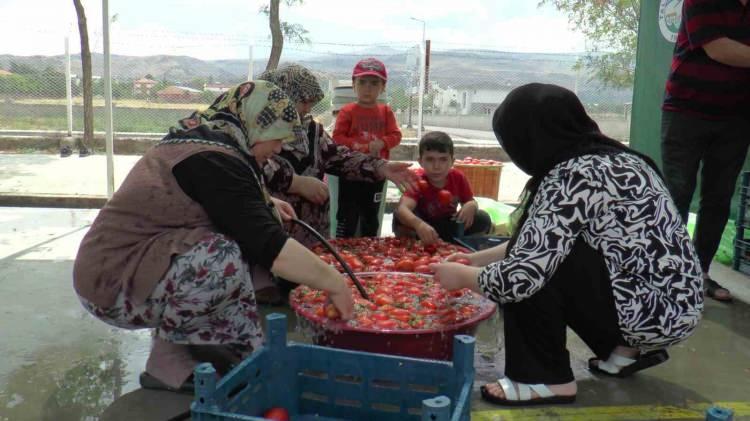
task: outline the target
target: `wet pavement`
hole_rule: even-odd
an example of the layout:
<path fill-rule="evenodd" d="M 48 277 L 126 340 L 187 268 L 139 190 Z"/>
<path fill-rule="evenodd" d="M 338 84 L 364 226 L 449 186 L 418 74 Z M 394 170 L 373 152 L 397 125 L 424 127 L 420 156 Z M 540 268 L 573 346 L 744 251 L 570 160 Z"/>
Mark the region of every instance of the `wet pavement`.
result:
<path fill-rule="evenodd" d="M 149 349 L 150 337 L 147 331 L 127 331 L 109 327 L 88 315 L 79 304 L 72 288 L 71 273 L 77 246 L 96 214 L 94 210 L 0 208 L 0 369 L 0 420 L 166 420 L 185 411 L 192 397 L 164 392 L 145 391 L 139 388 L 137 378 L 145 364 Z M 482 383 L 496 379 L 503 367 L 502 319 L 498 314 L 480 326 L 477 336 L 478 349 L 475 358 L 477 377 L 472 404 L 472 420 L 529 420 L 533 419 L 594 420 L 703 419 L 705 410 L 714 402 L 734 408 L 736 419 L 750 419 L 750 306 L 739 300 L 729 305 L 708 300 L 702 324 L 694 336 L 670 350 L 671 358 L 667 363 L 624 380 L 594 376 L 585 367 L 591 353 L 571 332 L 569 344 L 574 371 L 579 382 L 578 402 L 574 405 L 508 410 L 486 404 L 479 399 L 478 388 Z M 716 279 L 732 278 L 736 282 L 750 283 L 749 279 L 717 264 L 713 274 Z M 303 341 L 307 340 L 293 330 L 289 337 Z M 284 310 L 272 307 L 264 312 Z"/>

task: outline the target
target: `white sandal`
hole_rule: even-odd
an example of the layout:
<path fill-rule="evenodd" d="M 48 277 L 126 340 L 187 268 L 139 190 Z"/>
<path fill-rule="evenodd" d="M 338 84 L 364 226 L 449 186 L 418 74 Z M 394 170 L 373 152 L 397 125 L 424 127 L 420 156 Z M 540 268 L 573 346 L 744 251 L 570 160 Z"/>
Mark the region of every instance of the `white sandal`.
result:
<path fill-rule="evenodd" d="M 500 398 L 490 393 L 485 386 L 481 386 L 481 394 L 483 399 L 493 404 L 509 406 L 520 406 L 550 404 L 566 404 L 575 402 L 577 395 L 564 396 L 556 395 L 544 384 L 526 384 L 513 381 L 506 377 L 496 380 L 504 392 L 505 398 Z M 538 397 L 532 399 L 532 391 L 536 393 Z M 516 393 L 516 386 L 518 390 Z"/>

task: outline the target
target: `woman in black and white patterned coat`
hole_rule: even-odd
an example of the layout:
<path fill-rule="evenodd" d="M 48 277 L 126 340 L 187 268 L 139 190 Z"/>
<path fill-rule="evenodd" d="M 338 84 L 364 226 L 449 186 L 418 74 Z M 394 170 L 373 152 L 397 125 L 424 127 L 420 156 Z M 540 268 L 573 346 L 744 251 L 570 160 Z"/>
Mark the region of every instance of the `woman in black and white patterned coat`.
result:
<path fill-rule="evenodd" d="M 437 279 L 448 289 L 468 287 L 503 305 L 506 352 L 505 377 L 482 388 L 482 397 L 496 404 L 521 405 L 574 402 L 577 390 L 566 347 L 566 326 L 572 328 L 597 356 L 589 361 L 591 371 L 623 377 L 665 361 L 669 357 L 664 349 L 687 338 L 700 322 L 703 305 L 702 275 L 700 265 L 685 228 L 655 164 L 649 158 L 603 135 L 573 92 L 554 85 L 532 84 L 514 89 L 495 112 L 492 125 L 499 142 L 517 166 L 532 176 L 528 183 L 515 234 L 507 244 L 476 253 L 451 257 L 469 257 L 472 267 L 451 263 L 435 265 Z"/>

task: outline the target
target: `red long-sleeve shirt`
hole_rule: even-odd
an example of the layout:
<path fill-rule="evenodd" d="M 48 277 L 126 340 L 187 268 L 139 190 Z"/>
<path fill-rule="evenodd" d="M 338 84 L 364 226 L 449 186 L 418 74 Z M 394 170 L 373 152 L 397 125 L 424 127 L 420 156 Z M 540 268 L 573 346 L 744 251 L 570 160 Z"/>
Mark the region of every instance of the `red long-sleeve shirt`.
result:
<path fill-rule="evenodd" d="M 363 107 L 355 103 L 350 103 L 341 108 L 337 117 L 333 137 L 334 141 L 338 144 L 343 145 L 360 152 L 369 153 L 369 142 L 375 138 L 381 139 L 386 144 L 379 154 L 381 158 L 389 159 L 389 151 L 400 143 L 402 135 L 392 110 L 388 105 L 378 104 L 374 107 Z"/>

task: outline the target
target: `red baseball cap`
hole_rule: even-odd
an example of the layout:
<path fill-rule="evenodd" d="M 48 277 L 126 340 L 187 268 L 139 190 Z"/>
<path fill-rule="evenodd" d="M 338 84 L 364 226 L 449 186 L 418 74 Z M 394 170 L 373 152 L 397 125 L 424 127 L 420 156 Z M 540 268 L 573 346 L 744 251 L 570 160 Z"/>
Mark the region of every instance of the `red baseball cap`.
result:
<path fill-rule="evenodd" d="M 369 75 L 378 77 L 387 82 L 387 73 L 386 68 L 383 62 L 374 58 L 365 58 L 367 59 L 360 60 L 355 66 L 353 70 L 352 77 L 355 78 Z"/>

